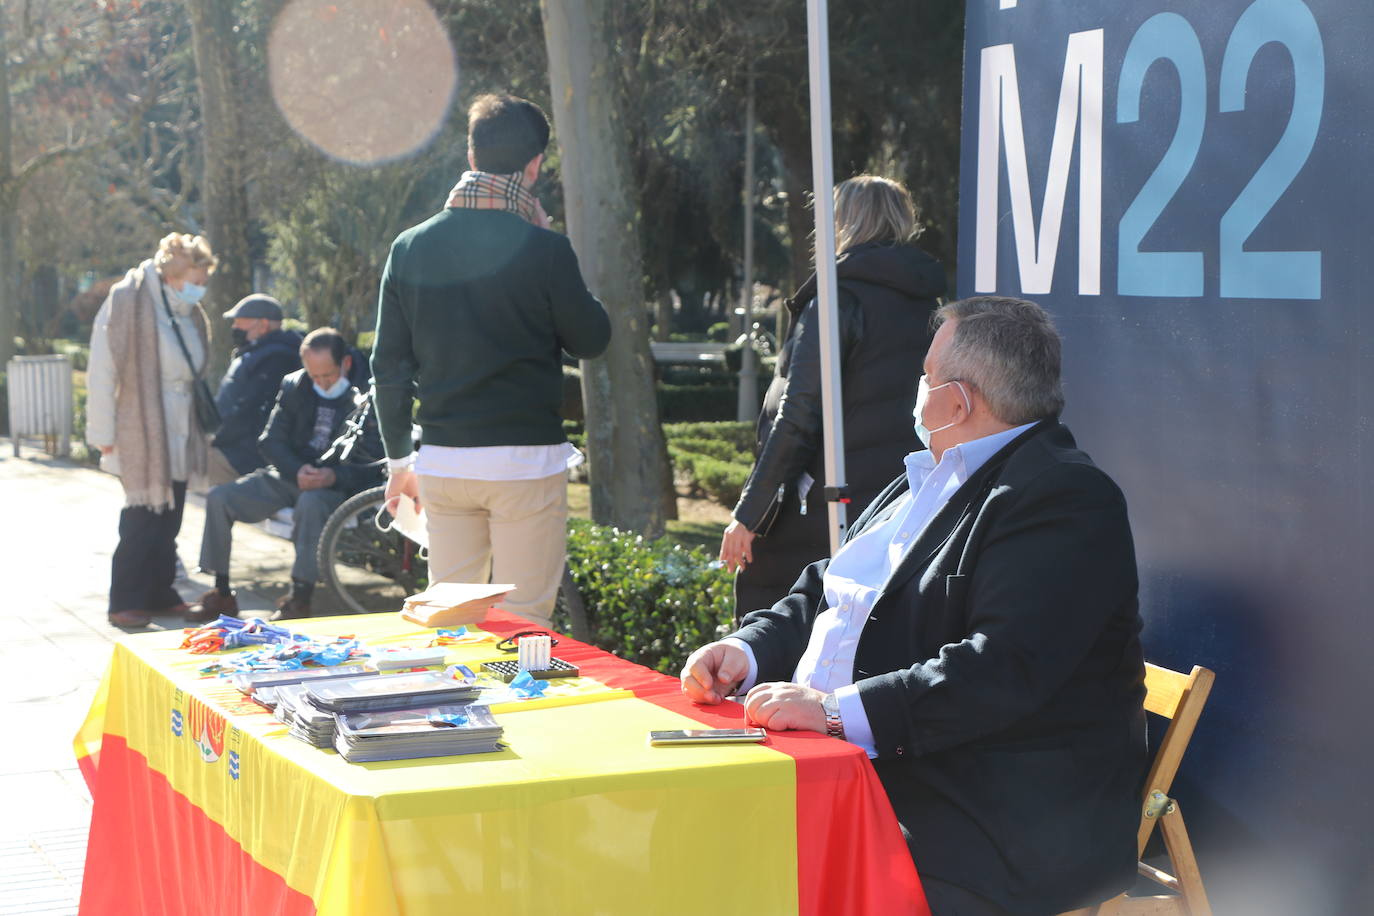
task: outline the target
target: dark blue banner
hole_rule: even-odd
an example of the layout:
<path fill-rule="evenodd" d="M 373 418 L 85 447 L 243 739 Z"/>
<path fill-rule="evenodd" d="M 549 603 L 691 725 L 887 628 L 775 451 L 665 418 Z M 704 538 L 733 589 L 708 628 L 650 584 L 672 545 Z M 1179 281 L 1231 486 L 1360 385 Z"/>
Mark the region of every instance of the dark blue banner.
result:
<path fill-rule="evenodd" d="M 1374 769 L 1371 657 L 1374 648 L 1374 467 L 1374 320 L 1364 327 L 1374 287 L 1374 7 L 1369 0 L 968 0 L 958 283 L 961 296 L 993 292 L 1035 299 L 1053 311 L 1065 338 L 1066 420 L 1083 446 L 1127 491 L 1137 543 L 1149 660 L 1186 671 L 1195 663 L 1217 671 L 1216 688 L 1175 786 L 1218 914 L 1354 914 L 1374 909 L 1369 775 Z"/>

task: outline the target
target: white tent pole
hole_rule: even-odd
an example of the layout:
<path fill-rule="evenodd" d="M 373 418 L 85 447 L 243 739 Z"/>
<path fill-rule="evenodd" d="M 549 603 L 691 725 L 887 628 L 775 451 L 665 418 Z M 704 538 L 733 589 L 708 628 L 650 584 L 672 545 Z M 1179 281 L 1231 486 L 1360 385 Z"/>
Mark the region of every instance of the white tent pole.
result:
<path fill-rule="evenodd" d="M 737 420 L 750 423 L 756 418 L 759 409 L 757 375 L 754 346 L 753 289 L 755 162 L 755 82 L 752 60 L 749 66 L 747 103 L 745 126 L 745 178 L 742 192 L 744 208 L 744 245 L 742 290 L 743 338 L 745 345 L 742 351 L 739 375 Z"/>
<path fill-rule="evenodd" d="M 838 303 L 833 205 L 833 179 L 830 90 L 828 52 L 828 17 L 827 0 L 808 0 L 808 44 L 815 228 L 815 257 L 819 319 L 823 430 L 823 454 L 825 462 L 831 549 L 832 556 L 838 550 L 847 526 L 846 504 L 838 499 L 848 499 L 843 448 L 843 425 L 839 352 Z"/>

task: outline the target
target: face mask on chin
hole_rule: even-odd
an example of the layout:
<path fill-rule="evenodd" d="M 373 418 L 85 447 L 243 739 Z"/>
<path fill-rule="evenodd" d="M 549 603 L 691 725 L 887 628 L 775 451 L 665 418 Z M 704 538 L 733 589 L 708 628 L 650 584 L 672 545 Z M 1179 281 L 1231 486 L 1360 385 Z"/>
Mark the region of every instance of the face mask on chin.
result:
<path fill-rule="evenodd" d="M 320 397 L 331 400 L 339 397 L 345 393 L 350 387 L 350 382 L 346 375 L 341 375 L 338 380 L 327 390 L 322 388 L 316 383 L 312 383 L 315 391 Z"/>
<path fill-rule="evenodd" d="M 913 410 L 914 426 L 916 434 L 926 448 L 930 448 L 931 439 L 934 434 L 957 425 L 961 420 L 952 421 L 933 430 L 928 429 L 925 425 L 923 415 L 931 392 L 952 385 L 957 385 L 964 400 L 967 412 L 971 414 L 971 404 L 962 384 L 956 380 L 931 388 L 928 384 L 927 377 L 923 374 L 918 383 L 918 390 L 916 403 Z"/>

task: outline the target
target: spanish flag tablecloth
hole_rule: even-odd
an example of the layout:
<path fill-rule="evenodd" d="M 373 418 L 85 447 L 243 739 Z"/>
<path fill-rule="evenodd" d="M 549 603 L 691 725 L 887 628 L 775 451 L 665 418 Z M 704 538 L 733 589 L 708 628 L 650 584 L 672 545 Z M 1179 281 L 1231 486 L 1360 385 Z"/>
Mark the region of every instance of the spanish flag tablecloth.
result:
<path fill-rule="evenodd" d="M 554 655 L 580 666 L 584 677 L 557 697 L 492 707 L 504 729 L 504 750 L 495 753 L 356 765 L 290 737 L 282 724 L 220 678 L 200 674 L 207 658 L 181 650 L 181 633 L 153 633 L 122 638 L 75 746 L 94 801 L 81 906 L 82 914 L 365 914 L 369 916 L 470 913 L 653 914 L 928 914 L 918 878 L 883 790 L 861 749 L 812 733 L 771 733 L 765 745 L 650 748 L 645 735 L 650 730 L 743 725 L 741 706 L 697 707 L 681 697 L 677 681 L 562 636 Z M 433 634 L 388 614 L 299 621 L 299 631 L 321 636 L 354 635 L 371 645 L 426 646 Z M 451 648 L 449 661 L 471 664 L 503 657 L 491 640 Z M 518 617 L 493 611 L 481 629 L 499 639 L 529 626 Z"/>

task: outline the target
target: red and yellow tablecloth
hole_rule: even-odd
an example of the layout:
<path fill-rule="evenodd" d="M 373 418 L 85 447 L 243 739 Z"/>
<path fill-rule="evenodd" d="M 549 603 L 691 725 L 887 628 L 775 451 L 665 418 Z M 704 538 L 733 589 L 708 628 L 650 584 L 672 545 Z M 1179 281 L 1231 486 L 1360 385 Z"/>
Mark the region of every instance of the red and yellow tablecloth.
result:
<path fill-rule="evenodd" d="M 773 733 L 762 746 L 650 748 L 648 730 L 740 725 L 740 706 L 696 707 L 680 696 L 677 681 L 564 637 L 555 651 L 592 679 L 580 693 L 515 707 L 496 707 L 508 749 L 490 754 L 357 765 L 288 737 L 282 724 L 218 678 L 199 674 L 207 659 L 180 650 L 181 633 L 155 633 L 121 639 L 75 747 L 95 801 L 80 910 L 84 914 L 367 914 L 539 913 L 592 914 L 928 914 L 917 877 L 882 789 L 863 752 L 849 744 L 809 733 Z M 300 630 L 321 635 L 354 634 L 372 644 L 425 645 L 431 634 L 388 614 L 328 618 L 301 623 Z M 473 663 L 498 657 L 492 642 L 453 647 L 449 661 Z M 521 619 L 495 611 L 482 626 L 498 638 L 528 627 Z"/>

